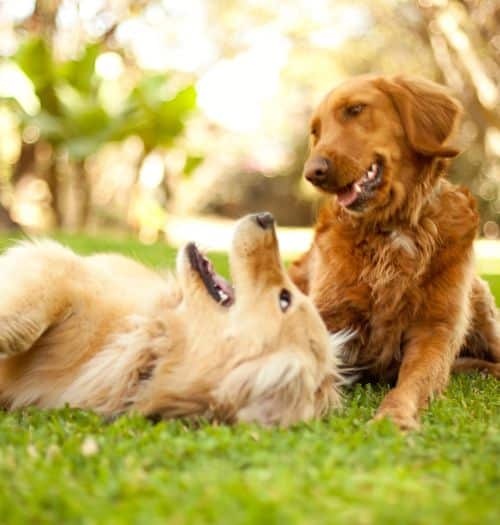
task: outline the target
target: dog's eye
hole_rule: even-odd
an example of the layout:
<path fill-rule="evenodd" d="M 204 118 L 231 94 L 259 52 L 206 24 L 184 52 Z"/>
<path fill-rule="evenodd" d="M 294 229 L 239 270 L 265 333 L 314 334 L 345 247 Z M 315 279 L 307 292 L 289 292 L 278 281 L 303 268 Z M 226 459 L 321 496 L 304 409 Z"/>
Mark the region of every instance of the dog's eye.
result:
<path fill-rule="evenodd" d="M 354 117 L 358 115 L 362 112 L 365 107 L 365 104 L 354 104 L 356 105 L 347 106 L 345 109 L 345 115 L 348 117 Z"/>
<path fill-rule="evenodd" d="M 287 289 L 283 289 L 280 291 L 279 298 L 279 304 L 282 311 L 282 312 L 286 312 L 290 306 L 291 304 L 292 299 L 291 294 Z"/>

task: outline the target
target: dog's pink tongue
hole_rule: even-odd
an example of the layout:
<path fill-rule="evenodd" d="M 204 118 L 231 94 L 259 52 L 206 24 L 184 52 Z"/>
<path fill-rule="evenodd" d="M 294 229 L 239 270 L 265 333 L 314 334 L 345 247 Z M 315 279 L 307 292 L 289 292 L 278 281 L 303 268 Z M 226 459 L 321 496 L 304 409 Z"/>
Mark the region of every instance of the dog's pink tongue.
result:
<path fill-rule="evenodd" d="M 229 305 L 233 304 L 234 300 L 234 290 L 231 284 L 222 277 L 217 274 L 214 274 L 213 277 L 214 282 L 218 285 L 221 290 L 227 295 L 227 299 L 222 304 Z"/>
<path fill-rule="evenodd" d="M 354 188 L 354 185 L 351 186 L 338 192 L 337 195 L 338 201 L 342 206 L 347 207 L 354 203 L 359 195 Z"/>

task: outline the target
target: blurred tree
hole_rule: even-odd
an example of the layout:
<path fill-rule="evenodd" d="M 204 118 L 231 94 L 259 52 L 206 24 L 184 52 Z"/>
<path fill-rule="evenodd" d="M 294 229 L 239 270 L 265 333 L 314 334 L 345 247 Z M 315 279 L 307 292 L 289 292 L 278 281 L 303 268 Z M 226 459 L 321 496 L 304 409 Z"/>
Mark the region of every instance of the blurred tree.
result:
<path fill-rule="evenodd" d="M 130 94 L 126 100 L 123 109 L 113 120 L 107 130 L 109 134 L 108 140 L 121 140 L 131 135 L 136 135 L 140 137 L 143 143 L 146 154 L 160 146 L 167 146 L 183 131 L 186 116 L 196 106 L 196 90 L 192 84 L 177 91 L 173 96 L 166 75 L 144 75 Z"/>
<path fill-rule="evenodd" d="M 458 181 L 467 183 L 478 196 L 481 207 L 483 222 L 490 221 L 489 230 L 498 237 L 500 222 L 500 33 L 500 3 L 496 0 L 468 0 L 444 2 L 440 0 L 417 0 L 428 34 L 428 39 L 443 80 L 459 95 L 466 108 L 466 122 L 464 142 L 467 148 L 465 156 L 457 161 L 454 176 Z M 475 165 L 472 170 L 467 165 L 467 156 Z M 497 225 L 496 229 L 493 220 Z"/>
<path fill-rule="evenodd" d="M 17 108 L 22 136 L 20 155 L 0 161 L 16 186 L 30 174 L 47 181 L 61 225 L 67 184 L 77 187 L 81 202 L 80 224 L 85 219 L 90 189 L 93 219 L 101 214 L 107 224 L 129 221 L 129 209 L 146 210 L 145 200 L 155 201 L 154 223 L 160 222 L 158 207 L 177 212 L 207 211 L 234 216 L 262 207 L 270 208 L 284 223 L 309 224 L 317 196 L 300 177 L 306 147 L 308 118 L 312 108 L 331 86 L 349 76 L 369 72 L 389 74 L 405 72 L 447 82 L 464 102 L 467 118 L 462 132 L 465 152 L 454 165 L 453 178 L 470 186 L 480 200 L 483 222 L 493 236 L 500 220 L 498 91 L 500 38 L 497 0 L 307 0 L 274 3 L 264 0 L 182 0 L 63 0 L 38 0 L 32 12 L 15 13 L 14 3 L 0 1 L 0 17 L 10 12 L 10 23 L 0 24 L 0 53 L 19 66 L 30 79 L 40 108 L 35 111 Z M 196 102 L 193 81 L 197 80 L 199 109 L 184 130 L 186 119 Z M 147 198 L 137 204 L 136 195 Z M 9 205 L 9 194 L 2 201 Z"/>
<path fill-rule="evenodd" d="M 21 23 L 21 29 L 30 31 L 21 37 L 19 47 L 9 62 L 16 64 L 31 82 L 38 107 L 29 111 L 13 97 L 3 103 L 15 108 L 21 124 L 22 143 L 18 161 L 12 170 L 11 181 L 15 185 L 25 174 L 33 174 L 45 180 L 50 190 L 57 226 L 62 226 L 65 222 L 61 191 L 70 182 L 78 198 L 72 201 L 73 226 L 79 227 L 85 224 L 89 210 L 89 181 L 84 162 L 106 143 L 123 140 L 130 136 L 137 136 L 142 140 L 145 157 L 156 148 L 166 147 L 183 132 L 186 117 L 196 105 L 196 93 L 193 85 L 185 81 L 174 86 L 165 72 L 160 74 L 141 72 L 133 61 L 128 60 L 126 81 L 123 85 L 107 82 L 106 73 L 99 75 L 95 65 L 100 56 L 113 49 L 113 58 L 123 61 L 118 54 L 113 36 L 120 19 L 115 15 L 103 34 L 90 40 L 83 38 L 79 51 L 68 55 L 57 47 L 57 17 L 62 4 L 52 0 L 42 0 L 36 3 L 33 13 Z M 148 4 L 142 0 L 128 1 L 129 12 L 133 14 Z M 119 97 L 113 97 L 113 93 L 119 93 Z"/>
<path fill-rule="evenodd" d="M 100 81 L 95 74 L 95 62 L 101 51 L 100 44 L 87 45 L 78 59 L 60 63 L 55 60 L 52 50 L 44 38 L 38 36 L 24 41 L 13 59 L 31 81 L 40 104 L 40 110 L 35 115 L 19 110 L 23 130 L 36 130 L 40 139 L 53 149 L 52 162 L 43 170 L 36 166 L 36 144 L 24 142 L 14 175 L 15 179 L 28 170 L 43 176 L 47 182 L 51 193 L 58 226 L 63 224 L 62 208 L 60 202 L 59 193 L 62 174 L 57 165 L 58 159 L 65 155 L 70 164 L 62 166 L 64 170 L 74 170 L 73 180 L 77 187 L 80 215 L 76 226 L 85 225 L 89 207 L 89 193 L 88 182 L 84 168 L 84 161 L 104 144 L 113 141 L 122 140 L 132 135 L 139 136 L 143 143 L 146 156 L 155 148 L 168 146 L 183 130 L 186 116 L 196 105 L 196 93 L 193 86 L 189 85 L 172 94 L 166 75 L 144 75 L 125 100 L 121 109 L 117 114 L 111 116 L 99 98 Z"/>
<path fill-rule="evenodd" d="M 35 127 L 43 140 L 51 144 L 56 154 L 66 153 L 76 170 L 82 202 L 82 214 L 81 223 L 85 222 L 88 209 L 88 192 L 83 161 L 109 141 L 122 140 L 131 135 L 138 135 L 142 140 L 146 154 L 160 146 L 166 146 L 183 131 L 185 117 L 195 106 L 196 94 L 192 84 L 171 95 L 166 75 L 144 75 L 126 99 L 120 112 L 112 117 L 107 111 L 98 95 L 100 83 L 95 74 L 95 62 L 101 51 L 100 43 L 87 45 L 78 59 L 59 63 L 55 60 L 52 49 L 42 37 L 34 37 L 24 42 L 13 58 L 32 83 L 40 103 L 40 110 L 34 115 L 25 112 L 21 113 L 24 128 Z M 58 194 L 59 179 L 55 162 L 47 172 L 47 181 L 53 197 L 55 209 L 61 224 Z M 24 164 L 31 154 L 28 146 L 20 157 Z"/>
<path fill-rule="evenodd" d="M 20 111 L 22 127 L 36 129 L 40 138 L 50 144 L 54 152 L 53 161 L 45 171 L 45 177 L 51 193 L 58 226 L 62 224 L 61 208 L 59 196 L 59 177 L 56 161 L 59 154 L 66 153 L 74 164 L 78 174 L 75 180 L 79 186 L 80 224 L 85 223 L 88 209 L 88 190 L 83 165 L 83 160 L 98 149 L 109 137 L 110 117 L 97 97 L 94 71 L 96 58 L 99 53 L 99 44 L 87 45 L 79 59 L 60 63 L 56 61 L 51 47 L 43 37 L 35 36 L 23 42 L 13 59 L 32 83 L 41 108 L 34 115 L 27 112 Z M 28 143 L 22 150 L 19 168 L 24 170 L 34 157 L 32 153 L 33 146 Z"/>

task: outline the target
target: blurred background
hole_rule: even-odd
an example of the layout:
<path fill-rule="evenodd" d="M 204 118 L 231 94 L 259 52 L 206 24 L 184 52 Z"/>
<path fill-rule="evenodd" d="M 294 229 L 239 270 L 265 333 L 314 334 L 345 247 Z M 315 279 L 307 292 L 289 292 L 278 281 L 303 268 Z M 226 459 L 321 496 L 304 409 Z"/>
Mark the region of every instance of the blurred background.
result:
<path fill-rule="evenodd" d="M 261 0 L 0 0 L 0 229 L 39 233 L 56 230 L 103 232 L 108 236 L 130 231 L 146 244 L 163 239 L 175 243 L 192 234 L 218 237 L 217 230 L 202 230 L 251 211 L 271 210 L 282 226 L 307 226 L 313 222 L 320 196 L 301 179 L 310 112 L 327 90 L 346 77 L 367 72 L 418 74 L 448 85 L 462 101 L 467 111 L 460 139 L 465 152 L 455 161 L 450 178 L 468 186 L 478 199 L 482 216 L 481 235 L 489 239 L 500 239 L 500 2 L 496 0 L 289 0 L 283 3 Z"/>

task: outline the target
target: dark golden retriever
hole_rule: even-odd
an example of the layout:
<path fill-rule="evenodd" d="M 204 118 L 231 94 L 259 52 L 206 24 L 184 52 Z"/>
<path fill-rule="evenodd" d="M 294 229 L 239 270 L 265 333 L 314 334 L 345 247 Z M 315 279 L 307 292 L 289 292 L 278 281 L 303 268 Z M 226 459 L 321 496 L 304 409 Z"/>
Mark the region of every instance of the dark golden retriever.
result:
<path fill-rule="evenodd" d="M 360 368 L 369 377 L 397 383 L 380 405 L 376 418 L 389 417 L 401 428 L 416 428 L 419 410 L 445 388 L 452 369 L 482 368 L 500 377 L 500 330 L 497 310 L 487 285 L 474 274 L 473 244 L 479 221 L 474 200 L 467 189 L 453 185 L 445 179 L 449 161 L 459 153 L 450 143 L 460 121 L 461 106 L 445 89 L 432 82 L 408 77 L 360 76 L 344 83 L 327 94 L 312 116 L 310 134 L 310 154 L 304 169 L 304 176 L 322 191 L 334 195 L 320 211 L 311 249 L 291 267 L 290 274 L 297 285 L 312 297 L 330 331 L 352 329 L 356 335 L 347 346 L 345 361 L 351 366 Z"/>

